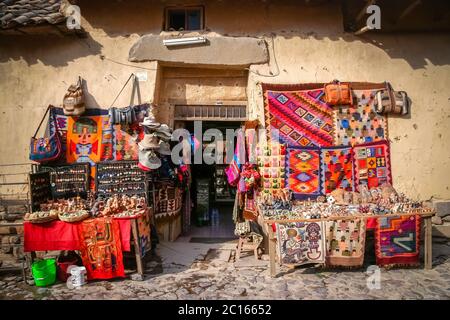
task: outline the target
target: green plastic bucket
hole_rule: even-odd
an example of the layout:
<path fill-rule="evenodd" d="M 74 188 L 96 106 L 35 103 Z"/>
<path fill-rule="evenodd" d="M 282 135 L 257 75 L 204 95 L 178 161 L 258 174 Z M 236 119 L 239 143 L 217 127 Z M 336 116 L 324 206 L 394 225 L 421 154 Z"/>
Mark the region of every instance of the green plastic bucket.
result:
<path fill-rule="evenodd" d="M 56 280 L 56 259 L 45 259 L 43 260 L 34 262 L 31 267 L 34 280 L 36 286 L 41 286 L 39 287 L 48 286 L 54 284 Z"/>

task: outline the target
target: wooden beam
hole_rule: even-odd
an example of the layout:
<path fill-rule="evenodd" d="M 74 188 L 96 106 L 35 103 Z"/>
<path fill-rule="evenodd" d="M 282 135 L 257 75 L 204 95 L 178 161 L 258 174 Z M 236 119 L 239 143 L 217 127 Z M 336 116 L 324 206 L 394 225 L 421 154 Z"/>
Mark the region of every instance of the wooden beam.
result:
<path fill-rule="evenodd" d="M 367 26 L 365 26 L 363 27 L 354 33 L 354 35 L 360 35 L 370 30 L 372 30 Z"/>
<path fill-rule="evenodd" d="M 415 9 L 420 3 L 421 5 L 421 0 L 417 0 L 412 3 L 402 12 L 398 18 L 395 23 L 397 23 L 406 16 L 410 13 L 411 13 L 413 9 Z"/>

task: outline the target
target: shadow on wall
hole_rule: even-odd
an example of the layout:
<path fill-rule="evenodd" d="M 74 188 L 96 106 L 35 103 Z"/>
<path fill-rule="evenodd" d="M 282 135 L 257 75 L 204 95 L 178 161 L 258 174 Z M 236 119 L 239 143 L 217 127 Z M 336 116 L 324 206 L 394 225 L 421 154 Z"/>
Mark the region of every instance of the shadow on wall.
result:
<path fill-rule="evenodd" d="M 89 35 L 85 38 L 79 38 L 75 36 L 70 36 L 64 37 L 40 35 L 27 36 L 0 36 L 0 48 L 8 48 L 8 50 L 0 50 L 0 63 L 11 61 L 15 61 L 24 60 L 28 65 L 32 65 L 40 63 L 56 67 L 67 66 L 69 62 L 84 57 L 93 55 L 97 55 L 101 53 L 102 45 L 96 41 Z"/>

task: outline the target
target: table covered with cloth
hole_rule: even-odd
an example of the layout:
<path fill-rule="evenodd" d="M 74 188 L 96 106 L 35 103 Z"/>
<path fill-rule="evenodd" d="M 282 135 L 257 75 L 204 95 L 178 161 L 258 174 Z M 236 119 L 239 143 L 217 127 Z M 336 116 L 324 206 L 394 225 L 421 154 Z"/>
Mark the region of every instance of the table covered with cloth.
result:
<path fill-rule="evenodd" d="M 51 222 L 36 224 L 28 222 L 24 222 L 24 252 L 41 251 L 72 250 L 81 250 L 81 243 L 78 229 L 82 222 L 70 223 L 58 220 L 51 221 Z M 115 219 L 119 223 L 121 246 L 123 251 L 130 251 L 130 246 L 131 224 L 129 219 Z"/>

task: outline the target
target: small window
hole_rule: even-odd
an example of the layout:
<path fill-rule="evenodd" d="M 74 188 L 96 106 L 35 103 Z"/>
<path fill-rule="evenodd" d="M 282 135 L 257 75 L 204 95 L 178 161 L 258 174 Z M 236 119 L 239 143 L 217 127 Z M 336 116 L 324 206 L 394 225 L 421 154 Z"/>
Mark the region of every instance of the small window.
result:
<path fill-rule="evenodd" d="M 166 8 L 165 31 L 176 31 L 203 30 L 203 7 L 183 7 L 181 8 Z"/>

